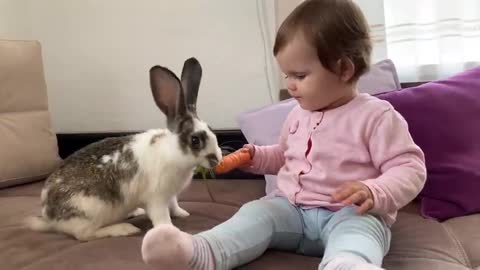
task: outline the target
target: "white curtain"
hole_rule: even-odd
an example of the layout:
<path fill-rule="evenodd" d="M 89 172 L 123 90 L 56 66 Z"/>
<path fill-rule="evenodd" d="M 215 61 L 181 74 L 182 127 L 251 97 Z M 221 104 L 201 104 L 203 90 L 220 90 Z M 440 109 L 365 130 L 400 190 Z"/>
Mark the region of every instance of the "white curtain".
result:
<path fill-rule="evenodd" d="M 360 7 L 364 13 L 371 27 L 374 46 L 372 61 L 376 62 L 385 58 L 391 58 L 396 66 L 401 81 L 405 82 L 424 81 L 444 78 L 472 67 L 480 65 L 480 0 L 354 0 Z M 303 0 L 260 0 L 268 2 L 274 1 L 275 11 L 277 19 L 277 26 L 290 11 Z M 271 27 L 270 29 L 272 38 L 277 27 Z"/>
<path fill-rule="evenodd" d="M 385 18 L 385 31 L 387 47 L 387 56 L 393 60 L 397 68 L 402 81 L 422 81 L 443 78 L 480 64 L 480 0 L 384 0 Z"/>
<path fill-rule="evenodd" d="M 279 101 L 278 90 L 286 88 L 286 83 L 283 75 L 280 70 L 272 53 L 277 29 L 286 17 L 296 6 L 300 4 L 303 0 L 256 0 L 260 30 L 264 44 L 265 60 L 265 73 L 267 76 L 268 85 L 272 100 L 272 103 Z"/>

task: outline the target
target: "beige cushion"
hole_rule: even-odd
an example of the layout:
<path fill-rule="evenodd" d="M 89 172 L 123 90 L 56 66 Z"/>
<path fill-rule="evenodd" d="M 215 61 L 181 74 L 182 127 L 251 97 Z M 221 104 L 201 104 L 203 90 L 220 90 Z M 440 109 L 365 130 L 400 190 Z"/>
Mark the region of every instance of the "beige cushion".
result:
<path fill-rule="evenodd" d="M 0 166 L 0 188 L 43 179 L 61 162 L 58 152 L 56 136 L 51 126 L 46 87 L 43 70 L 41 47 L 37 41 L 20 41 L 0 40 Z"/>

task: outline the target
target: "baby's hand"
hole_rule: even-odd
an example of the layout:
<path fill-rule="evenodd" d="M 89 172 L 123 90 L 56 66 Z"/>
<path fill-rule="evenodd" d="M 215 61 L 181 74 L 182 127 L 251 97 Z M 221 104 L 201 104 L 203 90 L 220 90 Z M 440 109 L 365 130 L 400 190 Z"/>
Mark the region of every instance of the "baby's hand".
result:
<path fill-rule="evenodd" d="M 374 204 L 373 196 L 369 188 L 364 184 L 359 181 L 352 181 L 354 182 L 349 182 L 342 185 L 332 194 L 332 202 L 336 203 L 340 202 L 345 205 L 349 205 L 354 204 L 359 206 L 356 213 L 363 214 L 367 212 L 373 208 Z"/>
<path fill-rule="evenodd" d="M 247 144 L 243 145 L 243 148 L 248 149 L 251 157 L 253 158 L 255 153 L 255 149 L 253 145 L 251 144 Z"/>
<path fill-rule="evenodd" d="M 255 150 L 254 146 L 250 144 L 244 144 L 242 148 L 237 151 L 248 151 L 248 152 L 250 156 L 250 161 L 243 164 L 239 166 L 238 165 L 238 169 L 245 171 L 248 171 L 248 169 L 251 165 L 252 160 L 254 156 Z"/>

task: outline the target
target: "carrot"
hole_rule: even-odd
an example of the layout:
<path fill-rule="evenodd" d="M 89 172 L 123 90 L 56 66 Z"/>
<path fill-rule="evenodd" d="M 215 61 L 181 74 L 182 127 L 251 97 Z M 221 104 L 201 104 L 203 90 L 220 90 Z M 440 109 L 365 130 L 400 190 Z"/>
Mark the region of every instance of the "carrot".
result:
<path fill-rule="evenodd" d="M 228 172 L 238 167 L 246 164 L 251 160 L 251 156 L 248 149 L 244 148 L 238 150 L 223 157 L 219 164 L 215 167 L 215 173 L 221 174 L 224 173 Z"/>

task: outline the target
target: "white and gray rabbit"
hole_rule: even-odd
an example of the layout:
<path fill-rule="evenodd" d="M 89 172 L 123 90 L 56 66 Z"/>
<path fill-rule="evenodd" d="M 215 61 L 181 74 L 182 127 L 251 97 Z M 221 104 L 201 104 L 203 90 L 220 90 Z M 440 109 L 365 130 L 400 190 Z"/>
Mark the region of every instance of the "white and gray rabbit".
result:
<path fill-rule="evenodd" d="M 199 119 L 196 112 L 196 103 L 202 72 L 201 64 L 194 58 L 189 58 L 184 63 L 180 80 L 170 69 L 160 66 L 155 66 L 150 69 L 150 83 L 154 101 L 167 118 L 167 129 L 154 129 L 134 135 L 108 138 L 89 145 L 66 158 L 62 166 L 49 176 L 41 193 L 41 201 L 42 207 L 41 216 L 29 218 L 28 225 L 32 230 L 61 232 L 72 236 L 79 240 L 86 241 L 105 237 L 126 236 L 139 233 L 140 229 L 124 221 L 131 213 L 143 209 L 154 225 L 171 224 L 171 215 L 177 217 L 186 217 L 190 213 L 179 207 L 176 196 L 190 183 L 194 170 L 198 165 L 208 168 L 214 167 L 222 157 L 216 136 L 204 121 Z"/>

